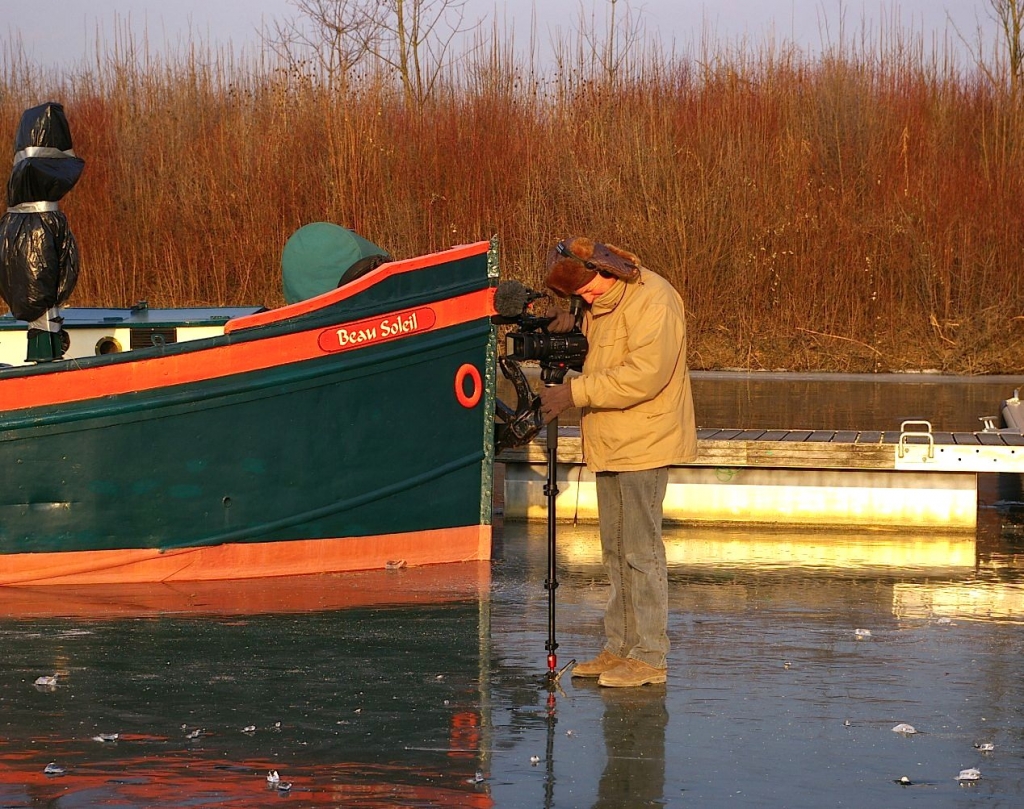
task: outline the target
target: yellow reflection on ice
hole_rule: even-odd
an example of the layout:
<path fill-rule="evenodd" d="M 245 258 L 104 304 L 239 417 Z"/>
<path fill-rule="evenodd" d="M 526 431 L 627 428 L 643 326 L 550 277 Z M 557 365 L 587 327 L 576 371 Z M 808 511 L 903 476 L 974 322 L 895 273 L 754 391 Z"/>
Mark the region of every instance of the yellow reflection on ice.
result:
<path fill-rule="evenodd" d="M 1018 622 L 1024 620 L 1024 584 L 1001 582 L 972 581 L 963 583 L 949 582 L 913 584 L 895 584 L 893 595 L 893 612 L 896 617 L 910 619 L 950 619 Z"/>
<path fill-rule="evenodd" d="M 910 569 L 920 572 L 962 574 L 967 570 L 973 570 L 976 562 L 976 543 L 974 537 L 957 533 L 946 535 L 911 533 L 840 532 L 714 529 L 691 527 L 666 529 L 664 535 L 668 566 L 723 568 L 777 568 L 794 567 L 849 571 L 858 570 Z M 559 525 L 556 534 L 559 559 L 570 566 L 600 564 L 601 556 L 597 525 L 565 526 Z"/>

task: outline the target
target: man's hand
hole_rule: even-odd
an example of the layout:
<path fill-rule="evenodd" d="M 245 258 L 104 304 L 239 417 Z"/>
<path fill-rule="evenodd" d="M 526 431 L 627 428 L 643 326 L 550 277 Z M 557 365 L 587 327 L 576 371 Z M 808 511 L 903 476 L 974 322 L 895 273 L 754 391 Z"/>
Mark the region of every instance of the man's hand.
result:
<path fill-rule="evenodd" d="M 552 319 L 545 328 L 550 333 L 567 333 L 573 330 L 575 326 L 575 318 L 570 312 L 550 302 L 544 316 Z"/>
<path fill-rule="evenodd" d="M 540 410 L 543 421 L 547 424 L 556 418 L 564 411 L 574 406 L 570 384 L 565 383 L 560 385 L 542 387 L 539 393 L 541 404 Z"/>

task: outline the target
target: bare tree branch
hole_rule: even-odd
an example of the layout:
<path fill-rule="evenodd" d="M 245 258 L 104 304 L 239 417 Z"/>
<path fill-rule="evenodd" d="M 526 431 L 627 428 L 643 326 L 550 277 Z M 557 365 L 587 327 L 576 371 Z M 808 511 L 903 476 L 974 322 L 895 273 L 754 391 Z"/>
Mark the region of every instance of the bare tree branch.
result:
<path fill-rule="evenodd" d="M 1022 66 L 1024 66 L 1024 43 L 1022 39 L 1024 24 L 1024 0 L 989 0 L 991 15 L 999 27 L 1004 47 L 1012 95 L 1016 98 L 1022 76 Z"/>
<path fill-rule="evenodd" d="M 579 30 L 590 51 L 590 57 L 594 65 L 608 81 L 614 82 L 627 62 L 634 47 L 643 41 L 645 34 L 645 27 L 641 14 L 635 14 L 630 6 L 629 0 L 607 0 L 607 22 L 604 32 L 600 32 L 594 19 L 587 20 L 585 7 L 581 0 L 578 15 L 578 24 Z"/>
<path fill-rule="evenodd" d="M 953 22 L 953 28 L 972 54 L 978 68 L 995 87 L 1008 87 L 1013 98 L 1017 98 L 1024 75 L 1024 0 L 987 0 L 988 16 L 997 24 L 999 40 L 992 65 L 987 62 L 982 24 L 978 23 L 975 44 L 970 43 Z"/>
<path fill-rule="evenodd" d="M 367 55 L 363 40 L 369 23 L 365 11 L 357 0 L 289 0 L 301 16 L 276 22 L 264 36 L 264 43 L 291 67 L 313 64 L 329 86 L 334 87 L 344 83 L 352 69 Z"/>
<path fill-rule="evenodd" d="M 277 24 L 267 43 L 291 64 L 297 64 L 301 59 L 315 59 L 320 70 L 335 81 L 341 80 L 363 59 L 370 59 L 396 73 L 406 98 L 411 104 L 420 105 L 435 93 L 440 78 L 453 61 L 454 46 L 461 36 L 477 26 L 466 24 L 465 10 L 466 0 L 290 0 L 306 23 L 295 20 Z"/>

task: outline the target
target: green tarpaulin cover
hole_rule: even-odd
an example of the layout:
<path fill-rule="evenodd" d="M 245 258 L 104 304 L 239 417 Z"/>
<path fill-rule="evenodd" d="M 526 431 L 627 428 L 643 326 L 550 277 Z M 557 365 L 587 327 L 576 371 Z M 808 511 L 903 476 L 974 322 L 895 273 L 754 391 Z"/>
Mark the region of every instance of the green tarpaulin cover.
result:
<path fill-rule="evenodd" d="M 336 288 L 343 282 L 347 283 L 390 257 L 385 250 L 346 228 L 330 223 L 319 222 L 300 227 L 287 241 L 282 254 L 282 274 L 285 299 L 290 304 L 317 296 Z"/>

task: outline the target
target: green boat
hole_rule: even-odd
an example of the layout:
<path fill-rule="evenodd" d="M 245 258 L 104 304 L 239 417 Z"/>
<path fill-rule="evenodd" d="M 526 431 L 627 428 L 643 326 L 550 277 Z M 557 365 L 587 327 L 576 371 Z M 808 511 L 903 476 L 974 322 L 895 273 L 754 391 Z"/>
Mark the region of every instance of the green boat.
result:
<path fill-rule="evenodd" d="M 419 257 L 382 263 L 328 291 L 270 310 L 110 310 L 90 318 L 71 308 L 63 312 L 72 350 L 60 361 L 0 367 L 0 585 L 39 585 L 218 580 L 376 569 L 490 559 L 494 439 L 496 339 L 492 318 L 498 273 L 496 244 L 482 241 Z M 24 324 L 0 323 L 0 338 L 16 338 L 24 352 Z M 75 334 L 89 320 L 101 339 Z"/>

